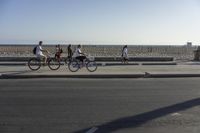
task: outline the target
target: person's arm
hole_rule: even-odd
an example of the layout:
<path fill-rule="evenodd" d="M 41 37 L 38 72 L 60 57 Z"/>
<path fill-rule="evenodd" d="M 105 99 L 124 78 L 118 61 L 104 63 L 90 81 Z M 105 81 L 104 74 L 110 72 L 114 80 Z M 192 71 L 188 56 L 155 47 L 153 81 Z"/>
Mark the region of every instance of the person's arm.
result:
<path fill-rule="evenodd" d="M 85 56 L 85 54 L 81 52 L 80 48 L 78 51 L 78 53 Z"/>
<path fill-rule="evenodd" d="M 45 49 L 41 49 L 43 48 L 41 46 L 40 49 L 42 52 L 46 52 L 49 53 L 49 51 Z"/>

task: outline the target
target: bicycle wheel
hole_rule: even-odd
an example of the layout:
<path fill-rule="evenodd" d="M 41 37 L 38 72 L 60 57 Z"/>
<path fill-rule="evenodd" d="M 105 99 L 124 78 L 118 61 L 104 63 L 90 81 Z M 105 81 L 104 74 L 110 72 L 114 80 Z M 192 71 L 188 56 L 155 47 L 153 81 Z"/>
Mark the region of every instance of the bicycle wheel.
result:
<path fill-rule="evenodd" d="M 70 60 L 69 62 L 69 58 L 65 58 L 64 61 L 65 65 L 69 64 Z"/>
<path fill-rule="evenodd" d="M 74 61 L 69 62 L 68 67 L 71 72 L 75 72 L 78 71 L 79 67 L 79 66 L 78 62 L 74 60 Z"/>
<path fill-rule="evenodd" d="M 28 66 L 31 70 L 35 70 L 34 71 L 39 69 L 41 66 L 41 64 L 40 59 L 35 58 L 31 58 L 28 62 Z"/>
<path fill-rule="evenodd" d="M 60 67 L 60 61 L 55 58 L 51 58 L 48 62 L 48 67 L 52 70 L 58 70 Z"/>
<path fill-rule="evenodd" d="M 69 64 L 69 63 L 73 60 L 69 58 L 65 58 L 67 59 L 64 59 L 64 64 L 67 68 Z"/>
<path fill-rule="evenodd" d="M 91 72 L 93 72 L 97 70 L 97 63 L 94 61 L 89 61 L 86 65 L 87 70 Z"/>

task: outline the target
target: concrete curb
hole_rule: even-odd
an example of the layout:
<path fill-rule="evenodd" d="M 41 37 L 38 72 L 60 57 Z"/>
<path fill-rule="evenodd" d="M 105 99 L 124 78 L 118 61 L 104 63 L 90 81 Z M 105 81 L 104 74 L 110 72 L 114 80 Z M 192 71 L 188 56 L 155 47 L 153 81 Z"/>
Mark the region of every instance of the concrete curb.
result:
<path fill-rule="evenodd" d="M 103 75 L 103 74 L 87 75 L 22 75 L 6 74 L 2 74 L 1 76 L 0 74 L 0 79 L 21 79 L 36 78 L 140 78 L 144 77 L 144 74 L 109 74 Z"/>
<path fill-rule="evenodd" d="M 43 75 L 23 75 L 7 74 L 2 74 L 0 75 L 0 79 L 26 79 L 43 78 L 83 78 L 90 79 L 88 78 L 99 79 L 106 78 L 110 79 L 117 78 L 185 78 L 200 77 L 200 74 L 169 74 L 152 74 L 146 73 L 144 74 L 108 74 L 102 75 L 104 74 L 85 75 Z"/>
<path fill-rule="evenodd" d="M 12 63 L 0 63 L 0 66 L 27 66 L 27 63 L 22 62 L 14 63 L 10 62 Z"/>
<path fill-rule="evenodd" d="M 178 73 L 180 74 L 152 74 L 146 75 L 146 78 L 189 78 L 196 77 L 200 77 L 200 74 L 182 74 Z"/>
<path fill-rule="evenodd" d="M 142 65 L 177 65 L 177 63 L 176 62 L 172 62 L 168 63 L 162 62 L 164 63 L 142 63 Z"/>

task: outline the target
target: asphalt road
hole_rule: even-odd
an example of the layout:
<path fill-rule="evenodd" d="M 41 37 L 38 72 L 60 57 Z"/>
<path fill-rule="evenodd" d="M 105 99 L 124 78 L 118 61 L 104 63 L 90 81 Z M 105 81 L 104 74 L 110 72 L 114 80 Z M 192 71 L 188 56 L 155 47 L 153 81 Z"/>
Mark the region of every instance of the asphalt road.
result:
<path fill-rule="evenodd" d="M 112 133 L 183 133 L 200 133 L 200 127 L 200 78 L 187 78 L 183 79 L 179 78 L 180 79 L 15 79 L 0 80 L 0 133 Z"/>

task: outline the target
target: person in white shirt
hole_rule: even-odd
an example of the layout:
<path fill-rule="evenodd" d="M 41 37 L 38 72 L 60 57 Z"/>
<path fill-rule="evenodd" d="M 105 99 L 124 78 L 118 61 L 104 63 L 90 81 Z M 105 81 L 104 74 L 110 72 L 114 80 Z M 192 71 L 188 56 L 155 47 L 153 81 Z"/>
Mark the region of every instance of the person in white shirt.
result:
<path fill-rule="evenodd" d="M 122 62 L 124 63 L 128 63 L 128 52 L 127 45 L 125 45 L 122 50 Z"/>
<path fill-rule="evenodd" d="M 83 53 L 82 53 L 81 49 L 81 45 L 78 45 L 75 51 L 75 58 L 79 60 L 83 63 L 84 59 L 86 59 L 86 55 Z"/>
<path fill-rule="evenodd" d="M 49 53 L 49 51 L 42 48 L 42 43 L 44 42 L 40 41 L 39 44 L 36 49 L 36 56 L 40 58 L 43 58 L 46 64 L 47 60 L 47 56 L 42 52 L 46 52 Z"/>

